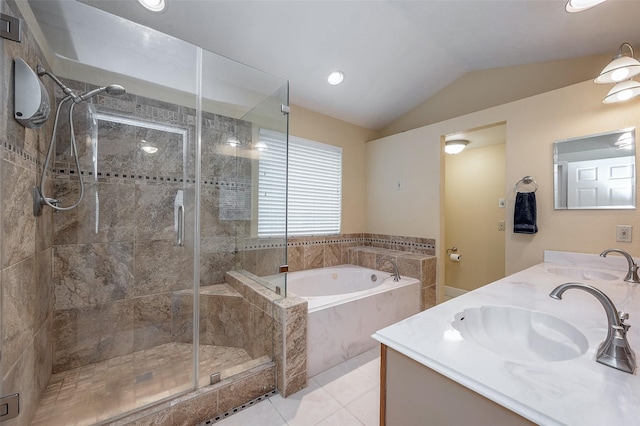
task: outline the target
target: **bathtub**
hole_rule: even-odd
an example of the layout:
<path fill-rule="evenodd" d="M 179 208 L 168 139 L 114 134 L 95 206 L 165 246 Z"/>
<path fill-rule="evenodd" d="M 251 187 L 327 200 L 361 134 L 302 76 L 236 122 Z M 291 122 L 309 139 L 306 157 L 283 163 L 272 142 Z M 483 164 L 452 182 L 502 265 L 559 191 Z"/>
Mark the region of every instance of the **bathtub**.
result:
<path fill-rule="evenodd" d="M 398 282 L 394 282 L 390 273 L 350 265 L 341 266 L 287 273 L 287 291 L 308 300 L 307 359 L 307 377 L 311 377 L 342 362 L 377 346 L 378 342 L 371 338 L 372 334 L 378 330 L 420 312 L 420 280 L 404 277 Z"/>

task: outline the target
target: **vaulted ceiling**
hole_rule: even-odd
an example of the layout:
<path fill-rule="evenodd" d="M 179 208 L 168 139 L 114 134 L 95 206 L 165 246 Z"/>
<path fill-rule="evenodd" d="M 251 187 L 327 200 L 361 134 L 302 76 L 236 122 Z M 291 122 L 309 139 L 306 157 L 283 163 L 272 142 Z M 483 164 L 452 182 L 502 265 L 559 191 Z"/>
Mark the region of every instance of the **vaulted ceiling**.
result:
<path fill-rule="evenodd" d="M 269 1 L 167 0 L 167 9 L 161 13 L 150 13 L 133 0 L 82 0 L 82 2 L 181 39 L 289 81 L 291 103 L 370 129 L 382 129 L 467 73 L 473 71 L 604 54 L 614 55 L 622 42 L 640 42 L 638 27 L 640 1 L 610 0 L 587 11 L 575 14 L 564 12 L 565 0 L 524 0 L 502 1 L 466 0 L 418 1 Z M 90 39 L 118 36 L 108 27 L 96 21 L 82 31 L 91 30 Z M 326 80 L 329 71 L 341 69 L 347 77 L 340 86 L 329 86 Z M 137 55 L 136 46 L 129 46 L 118 53 L 118 60 Z M 48 0 L 40 3 L 67 3 L 74 0 Z M 81 30 L 67 23 L 66 30 L 72 33 Z"/>

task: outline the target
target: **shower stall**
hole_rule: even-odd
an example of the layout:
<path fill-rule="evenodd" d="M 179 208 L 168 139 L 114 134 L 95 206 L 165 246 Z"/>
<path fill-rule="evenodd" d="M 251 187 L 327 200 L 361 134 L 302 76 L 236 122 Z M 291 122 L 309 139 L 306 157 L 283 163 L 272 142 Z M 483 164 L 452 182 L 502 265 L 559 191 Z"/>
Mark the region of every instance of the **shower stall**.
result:
<path fill-rule="evenodd" d="M 270 293 L 273 299 L 286 297 L 286 280 L 281 267 L 286 264 L 286 238 L 269 240 L 269 250 L 257 250 L 258 210 L 259 163 L 262 150 L 269 148 L 260 139 L 261 129 L 288 137 L 288 82 L 207 51 L 199 47 L 75 1 L 31 0 L 17 3 L 2 0 L 1 5 L 24 18 L 26 39 L 9 49 L 3 44 L 2 59 L 10 64 L 21 52 L 50 92 L 52 112 L 59 104 L 61 118 L 55 130 L 51 119 L 39 132 L 19 128 L 7 118 L 7 135 L 19 134 L 34 161 L 27 166 L 35 187 L 62 206 L 72 206 L 82 197 L 77 207 L 55 212 L 48 200 L 33 221 L 36 228 L 36 283 L 49 283 L 38 295 L 45 307 L 36 326 L 42 349 L 34 349 L 35 357 L 50 366 L 49 373 L 39 372 L 33 385 L 40 399 L 23 403 L 34 425 L 108 424 L 136 412 L 211 385 L 275 360 L 274 320 L 228 283 L 228 271 L 247 277 Z M 2 352 L 3 384 L 12 382 L 9 372 L 19 368 L 18 348 Z M 15 331 L 2 314 L 3 348 L 27 340 L 27 331 Z M 67 101 L 71 94 L 92 94 L 79 102 Z M 2 255 L 3 268 L 11 266 L 10 256 Z M 46 159 L 49 141 L 53 144 L 51 159 Z M 127 90 L 107 90 L 113 83 Z M 3 281 L 3 294 L 11 293 Z"/>

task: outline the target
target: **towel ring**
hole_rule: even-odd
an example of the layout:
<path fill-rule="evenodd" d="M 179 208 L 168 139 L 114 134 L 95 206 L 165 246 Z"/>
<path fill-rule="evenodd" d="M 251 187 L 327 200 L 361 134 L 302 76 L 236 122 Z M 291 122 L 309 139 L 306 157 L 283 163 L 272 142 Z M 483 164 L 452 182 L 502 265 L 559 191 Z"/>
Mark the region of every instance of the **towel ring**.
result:
<path fill-rule="evenodd" d="M 515 184 L 514 189 L 516 193 L 520 192 L 522 191 L 518 191 L 518 185 L 522 183 L 522 184 L 526 185 L 533 184 L 536 188 L 532 191 L 527 191 L 530 192 L 536 192 L 538 188 L 538 184 L 537 183 L 533 178 L 532 176 L 525 176 Z"/>

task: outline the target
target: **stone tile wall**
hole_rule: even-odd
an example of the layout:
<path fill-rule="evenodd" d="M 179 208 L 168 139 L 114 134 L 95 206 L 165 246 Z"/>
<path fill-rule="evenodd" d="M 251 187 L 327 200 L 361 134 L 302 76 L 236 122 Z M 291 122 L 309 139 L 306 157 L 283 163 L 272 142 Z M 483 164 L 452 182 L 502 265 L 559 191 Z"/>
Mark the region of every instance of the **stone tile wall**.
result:
<path fill-rule="evenodd" d="M 307 383 L 306 371 L 307 347 L 307 301 L 292 294 L 285 298 L 262 286 L 245 274 L 230 270 L 227 274 L 227 281 L 231 287 L 243 295 L 256 309 L 265 313 L 273 321 L 274 360 L 276 364 L 276 386 L 281 396 L 286 397 L 306 387 Z"/>
<path fill-rule="evenodd" d="M 21 43 L 5 40 L 0 41 L 1 106 L 0 112 L 0 218 L 2 225 L 0 236 L 0 282 L 2 294 L 1 318 L 2 326 L 2 358 L 0 362 L 0 377 L 3 394 L 20 393 L 20 414 L 17 418 L 6 421 L 3 425 L 30 425 L 37 405 L 50 377 L 52 360 L 52 253 L 53 249 L 52 230 L 53 213 L 49 210 L 36 218 L 32 212 L 32 189 L 40 180 L 41 169 L 52 130 L 51 119 L 41 129 L 27 129 L 14 120 L 14 94 L 13 59 L 22 58 L 34 71 L 38 63 L 47 67 L 44 57 L 28 27 L 23 25 Z M 22 18 L 15 1 L 2 0 L 2 12 L 11 16 Z M 52 83 L 44 80 L 51 100 L 54 94 Z"/>
<path fill-rule="evenodd" d="M 54 318 L 54 373 L 173 341 L 184 341 L 191 330 L 192 304 L 182 303 L 175 293 L 193 288 L 194 254 L 193 247 L 195 184 L 195 110 L 131 94 L 115 97 L 104 94 L 93 98 L 93 109 L 104 118 L 93 125 L 89 119 L 87 103 L 78 104 L 74 115 L 77 141 L 91 140 L 92 134 L 97 133 L 97 168 L 93 164 L 95 153 L 91 144 L 79 144 L 80 173 L 86 186 L 83 201 L 79 208 L 54 215 L 53 279 L 55 295 Z M 251 190 L 252 158 L 239 156 L 224 142 L 232 135 L 245 139 L 251 137 L 251 123 L 206 113 L 203 117 L 202 152 L 200 283 L 205 286 L 224 282 L 224 272 L 236 268 L 236 237 L 243 238 L 250 230 L 250 215 L 224 203 L 225 191 Z M 56 158 L 56 196 L 64 206 L 73 203 L 80 195 L 79 176 L 69 149 L 68 125 L 59 131 Z M 186 243 L 183 247 L 176 245 L 176 218 L 180 195 L 186 211 Z M 77 81 L 63 80 L 67 85 L 80 94 L 94 87 Z M 158 148 L 158 155 L 144 153 L 142 143 Z M 56 90 L 58 100 L 64 95 Z"/>

